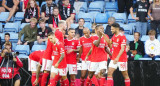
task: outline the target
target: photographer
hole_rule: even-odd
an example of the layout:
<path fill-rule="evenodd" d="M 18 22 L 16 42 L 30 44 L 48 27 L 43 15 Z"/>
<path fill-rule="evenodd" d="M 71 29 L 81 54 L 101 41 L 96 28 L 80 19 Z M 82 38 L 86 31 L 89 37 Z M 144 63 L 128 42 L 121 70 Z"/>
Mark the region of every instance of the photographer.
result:
<path fill-rule="evenodd" d="M 0 58 L 0 86 L 14 86 L 12 85 L 16 86 L 20 86 L 20 78 L 21 80 L 20 74 L 18 70 L 19 70 L 19 68 L 23 67 L 23 63 L 20 61 L 18 57 L 16 57 L 16 54 L 12 53 L 9 52 L 11 51 L 5 48 L 2 50 L 2 52 Z"/>

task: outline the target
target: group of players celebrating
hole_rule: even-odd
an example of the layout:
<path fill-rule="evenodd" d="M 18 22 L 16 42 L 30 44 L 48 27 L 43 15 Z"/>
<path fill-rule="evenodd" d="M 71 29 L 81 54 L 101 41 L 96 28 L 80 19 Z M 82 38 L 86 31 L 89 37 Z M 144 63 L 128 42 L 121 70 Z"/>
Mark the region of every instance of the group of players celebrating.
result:
<path fill-rule="evenodd" d="M 36 51 L 30 54 L 29 59 L 29 69 L 32 73 L 32 79 L 31 77 L 32 86 L 35 86 L 39 84 L 39 86 L 56 86 L 58 81 L 60 81 L 60 85 L 63 86 L 73 86 L 77 85 L 75 83 L 77 71 L 77 61 L 80 57 L 82 60 L 81 77 L 80 82 L 81 80 L 81 86 L 92 86 L 92 79 L 94 75 L 95 75 L 98 81 L 99 86 L 114 86 L 114 84 L 112 74 L 118 67 L 121 72 L 125 80 L 125 86 L 130 86 L 130 79 L 128 75 L 127 66 L 126 42 L 126 37 L 122 34 L 119 32 L 120 25 L 117 23 L 112 24 L 111 29 L 111 31 L 114 35 L 111 40 L 105 33 L 104 35 L 104 27 L 101 25 L 97 25 L 95 29 L 95 31 L 96 35 L 92 36 L 90 35 L 90 31 L 88 28 L 84 28 L 83 31 L 84 36 L 83 36 L 79 39 L 75 39 L 75 29 L 71 28 L 66 31 L 68 31 L 68 35 L 64 40 L 65 34 L 64 36 L 66 29 L 66 22 L 62 20 L 58 22 L 58 28 L 48 34 L 48 39 L 47 46 L 46 50 L 42 50 Z M 110 62 L 108 67 L 107 65 L 107 61 L 110 57 L 111 61 Z M 68 71 L 69 72 L 70 78 L 70 83 L 69 81 L 67 77 L 67 76 Z M 86 74 L 88 70 L 88 76 L 86 80 L 85 78 Z M 50 78 L 48 82 L 47 84 L 47 78 L 50 74 Z M 107 84 L 105 75 L 107 72 Z M 76 54 L 79 53 L 79 55 Z"/>

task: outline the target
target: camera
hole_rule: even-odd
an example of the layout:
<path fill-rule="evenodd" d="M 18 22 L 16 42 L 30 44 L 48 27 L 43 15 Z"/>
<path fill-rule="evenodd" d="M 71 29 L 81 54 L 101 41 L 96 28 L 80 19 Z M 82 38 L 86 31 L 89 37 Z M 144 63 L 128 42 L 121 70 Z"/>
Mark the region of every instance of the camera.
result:
<path fill-rule="evenodd" d="M 12 60 L 14 56 L 15 57 L 19 55 L 19 52 L 10 52 L 12 53 L 7 52 L 6 54 L 5 52 L 5 57 L 7 57 Z"/>

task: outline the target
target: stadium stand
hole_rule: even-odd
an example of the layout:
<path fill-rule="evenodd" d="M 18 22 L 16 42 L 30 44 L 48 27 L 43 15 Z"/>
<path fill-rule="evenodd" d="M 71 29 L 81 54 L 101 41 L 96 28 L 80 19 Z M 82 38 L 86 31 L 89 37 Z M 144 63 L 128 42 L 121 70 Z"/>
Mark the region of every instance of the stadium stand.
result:
<path fill-rule="evenodd" d="M 31 52 L 31 53 L 38 50 L 45 50 L 46 49 L 46 45 L 33 45 Z"/>
<path fill-rule="evenodd" d="M 21 54 L 25 55 L 29 55 L 30 53 L 29 45 L 17 45 L 15 49 L 15 51 L 20 53 Z"/>

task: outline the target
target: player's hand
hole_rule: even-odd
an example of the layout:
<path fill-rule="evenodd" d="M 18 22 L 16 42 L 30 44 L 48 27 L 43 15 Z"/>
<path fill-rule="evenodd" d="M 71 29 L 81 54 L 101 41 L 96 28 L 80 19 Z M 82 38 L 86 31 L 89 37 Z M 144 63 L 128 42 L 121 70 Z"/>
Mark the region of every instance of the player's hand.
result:
<path fill-rule="evenodd" d="M 102 35 L 102 34 L 99 30 L 98 32 L 98 36 L 101 37 Z"/>
<path fill-rule="evenodd" d="M 118 60 L 118 58 L 114 58 L 116 59 L 112 62 L 115 64 L 117 64 Z"/>
<path fill-rule="evenodd" d="M 76 61 L 79 62 L 80 58 L 78 57 L 77 56 Z"/>
<path fill-rule="evenodd" d="M 38 85 L 38 79 L 36 79 L 33 84 L 36 85 Z"/>
<path fill-rule="evenodd" d="M 58 68 L 59 64 L 57 62 L 54 67 L 54 68 Z"/>
<path fill-rule="evenodd" d="M 73 49 L 69 49 L 71 50 L 67 50 L 67 54 L 71 53 L 72 51 L 73 53 Z"/>
<path fill-rule="evenodd" d="M 85 60 L 85 64 L 88 60 L 88 56 L 86 56 Z"/>

